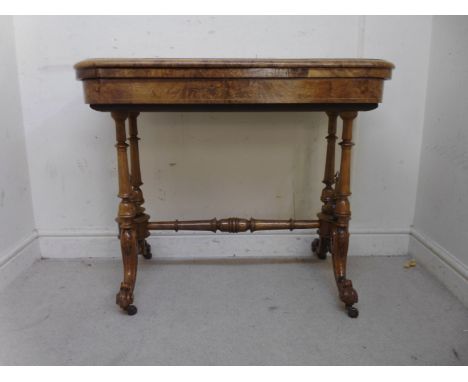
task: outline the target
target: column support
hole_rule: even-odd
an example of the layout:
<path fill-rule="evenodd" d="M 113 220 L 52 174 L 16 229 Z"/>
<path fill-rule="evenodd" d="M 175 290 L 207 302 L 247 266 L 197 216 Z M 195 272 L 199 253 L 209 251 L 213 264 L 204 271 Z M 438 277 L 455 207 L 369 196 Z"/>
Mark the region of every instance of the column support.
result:
<path fill-rule="evenodd" d="M 137 118 L 140 112 L 131 112 L 129 115 L 129 138 L 131 166 L 131 179 L 132 193 L 131 197 L 136 207 L 136 215 L 135 220 L 137 224 L 138 248 L 138 253 L 142 255 L 147 259 L 151 259 L 152 256 L 150 244 L 145 240 L 150 234 L 147 226 L 150 216 L 145 213 L 145 208 L 143 207 L 144 199 L 141 187 L 143 185 L 140 168 L 139 147 L 139 139 L 138 135 Z"/>
<path fill-rule="evenodd" d="M 351 216 L 351 211 L 348 197 L 351 195 L 350 187 L 351 151 L 353 145 L 352 136 L 353 123 L 358 113 L 354 111 L 348 112 L 341 112 L 339 117 L 343 120 L 342 141 L 340 142 L 341 150 L 341 156 L 340 169 L 335 190 L 334 215 L 333 223 L 331 227 L 331 249 L 335 279 L 338 288 L 340 300 L 344 302 L 349 316 L 354 318 L 358 316 L 358 310 L 352 305 L 358 302 L 358 296 L 356 291 L 353 287 L 351 280 L 346 278 L 346 267 L 349 242 L 349 223 Z"/>
<path fill-rule="evenodd" d="M 325 186 L 322 191 L 321 195 L 322 207 L 321 211 L 318 215 L 320 222 L 320 226 L 317 232 L 320 237 L 312 242 L 312 250 L 321 260 L 326 259 L 327 252 L 331 250 L 330 249 L 331 221 L 333 217 L 333 207 L 335 192 L 333 186 L 335 182 L 335 150 L 337 137 L 336 132 L 338 113 L 334 111 L 327 112 L 328 120 L 328 134 L 326 138 L 327 144 L 326 158 L 323 182 Z"/>
<path fill-rule="evenodd" d="M 138 244 L 137 241 L 137 226 L 135 219 L 137 212 L 137 208 L 132 196 L 132 188 L 128 163 L 125 122 L 128 117 L 128 113 L 116 111 L 111 113 L 111 115 L 115 122 L 116 132 L 116 141 L 118 170 L 119 190 L 118 196 L 121 198 L 118 211 L 117 222 L 119 226 L 119 236 L 120 240 L 124 274 L 120 289 L 116 297 L 116 303 L 130 315 L 136 314 L 137 309 L 133 304 L 133 293 L 136 281 Z"/>

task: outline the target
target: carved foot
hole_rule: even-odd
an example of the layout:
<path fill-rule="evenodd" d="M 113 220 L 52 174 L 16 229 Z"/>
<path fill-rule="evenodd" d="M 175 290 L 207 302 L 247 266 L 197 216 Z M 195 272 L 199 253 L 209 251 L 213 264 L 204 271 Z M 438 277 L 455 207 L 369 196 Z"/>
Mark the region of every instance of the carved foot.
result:
<path fill-rule="evenodd" d="M 116 303 L 131 316 L 136 314 L 137 310 L 136 306 L 132 305 L 133 299 L 133 295 L 129 287 L 128 287 L 123 284 L 122 284 L 119 292 L 116 296 Z"/>
<path fill-rule="evenodd" d="M 151 245 L 145 240 L 141 240 L 139 244 L 139 254 L 141 254 L 144 258 L 149 260 L 150 259 L 152 258 Z"/>
<path fill-rule="evenodd" d="M 311 247 L 312 251 L 318 258 L 323 260 L 327 258 L 326 257 L 328 250 L 328 245 L 322 240 L 317 238 L 312 241 Z"/>
<path fill-rule="evenodd" d="M 337 281 L 339 292 L 339 296 L 340 300 L 344 302 L 348 313 L 349 317 L 356 318 L 359 313 L 357 309 L 352 306 L 358 302 L 358 295 L 355 289 L 353 288 L 351 280 L 346 279 L 342 279 Z"/>

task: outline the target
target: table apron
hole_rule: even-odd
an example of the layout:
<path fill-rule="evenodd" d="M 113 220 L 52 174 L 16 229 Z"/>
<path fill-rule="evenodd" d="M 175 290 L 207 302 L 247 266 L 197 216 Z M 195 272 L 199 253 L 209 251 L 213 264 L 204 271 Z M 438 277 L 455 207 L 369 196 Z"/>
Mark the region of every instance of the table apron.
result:
<path fill-rule="evenodd" d="M 245 104 L 344 103 L 380 103 L 382 99 L 383 87 L 383 80 L 378 78 L 306 78 L 270 79 L 266 78 L 212 79 L 96 79 L 83 81 L 84 86 L 85 100 L 87 104 Z"/>

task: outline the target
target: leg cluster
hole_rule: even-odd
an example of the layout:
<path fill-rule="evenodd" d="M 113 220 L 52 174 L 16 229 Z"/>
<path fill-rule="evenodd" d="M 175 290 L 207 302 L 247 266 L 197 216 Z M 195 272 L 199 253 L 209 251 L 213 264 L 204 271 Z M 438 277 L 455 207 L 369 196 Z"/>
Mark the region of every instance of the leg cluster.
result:
<path fill-rule="evenodd" d="M 350 189 L 350 171 L 352 140 L 352 126 L 358 112 L 328 112 L 329 122 L 327 140 L 327 152 L 325 170 L 323 182 L 325 186 L 321 193 L 322 209 L 319 215 L 319 238 L 312 241 L 312 250 L 321 259 L 326 259 L 327 253 L 331 253 L 334 273 L 340 300 L 345 304 L 349 317 L 358 317 L 358 310 L 353 306 L 359 299 L 350 279 L 346 279 L 346 264 L 349 241 L 349 222 L 351 215 L 350 206 L 348 198 L 351 194 Z M 119 196 L 121 200 L 119 207 L 117 220 L 119 227 L 124 276 L 116 300 L 117 304 L 130 315 L 136 314 L 137 309 L 133 304 L 133 292 L 135 287 L 138 258 L 139 253 L 148 260 L 152 257 L 151 248 L 146 239 L 149 235 L 148 226 L 149 216 L 145 213 L 139 157 L 137 121 L 138 113 L 119 112 L 112 112 L 112 116 L 115 121 L 116 129 L 119 184 Z M 335 175 L 335 163 L 336 129 L 338 116 L 342 119 L 343 125 L 341 147 L 341 159 L 339 173 Z M 130 159 L 127 155 L 128 147 L 130 147 Z M 127 120 L 129 129 L 128 138 L 126 124 Z"/>
<path fill-rule="evenodd" d="M 135 286 L 139 253 L 149 260 L 152 256 L 151 248 L 146 239 L 149 235 L 147 224 L 149 217 L 142 206 L 144 201 L 141 189 L 142 184 L 139 158 L 138 135 L 136 119 L 139 113 L 113 112 L 112 116 L 115 121 L 116 128 L 119 187 L 119 196 L 121 200 L 118 213 L 117 222 L 119 226 L 119 234 L 123 263 L 124 276 L 116 300 L 117 304 L 130 315 L 137 314 L 137 309 L 133 304 L 133 293 Z M 128 119 L 129 130 L 128 145 L 126 123 Z M 127 150 L 130 145 L 130 167 Z"/>
<path fill-rule="evenodd" d="M 328 112 L 329 122 L 327 140 L 327 151 L 324 178 L 323 182 L 325 186 L 321 194 L 322 210 L 318 215 L 320 220 L 320 226 L 318 232 L 319 238 L 312 241 L 312 251 L 321 259 L 325 259 L 327 253 L 331 253 L 335 278 L 340 300 L 344 303 L 349 316 L 353 318 L 358 317 L 358 311 L 353 305 L 358 302 L 358 295 L 350 280 L 346 278 L 346 265 L 349 242 L 349 221 L 351 217 L 350 204 L 348 198 L 351 194 L 350 189 L 350 174 L 353 122 L 358 112 Z M 335 174 L 335 144 L 337 139 L 336 130 L 338 114 L 343 121 L 342 140 L 340 144 L 341 148 L 341 159 L 339 173 Z"/>

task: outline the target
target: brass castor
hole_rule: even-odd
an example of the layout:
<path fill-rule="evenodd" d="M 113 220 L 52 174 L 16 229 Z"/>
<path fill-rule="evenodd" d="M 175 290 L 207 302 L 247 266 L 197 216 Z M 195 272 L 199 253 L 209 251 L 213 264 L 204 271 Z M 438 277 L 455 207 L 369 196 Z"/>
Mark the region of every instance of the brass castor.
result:
<path fill-rule="evenodd" d="M 313 240 L 311 244 L 311 249 L 314 254 L 317 255 L 318 258 L 322 260 L 326 259 L 326 255 L 327 251 L 322 249 L 320 244 L 320 240 L 321 239 L 317 238 Z"/>
<path fill-rule="evenodd" d="M 143 249 L 142 254 L 145 259 L 149 259 L 148 260 L 152 258 L 151 246 L 150 244 L 145 241 L 147 240 L 145 240 L 143 245 Z"/>
<path fill-rule="evenodd" d="M 132 316 L 136 314 L 137 312 L 137 307 L 133 305 L 129 305 L 127 308 L 127 314 L 130 316 Z"/>
<path fill-rule="evenodd" d="M 359 313 L 358 309 L 352 306 L 346 306 L 347 312 L 349 317 L 353 318 L 357 318 L 359 314 Z"/>

